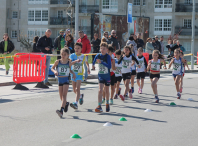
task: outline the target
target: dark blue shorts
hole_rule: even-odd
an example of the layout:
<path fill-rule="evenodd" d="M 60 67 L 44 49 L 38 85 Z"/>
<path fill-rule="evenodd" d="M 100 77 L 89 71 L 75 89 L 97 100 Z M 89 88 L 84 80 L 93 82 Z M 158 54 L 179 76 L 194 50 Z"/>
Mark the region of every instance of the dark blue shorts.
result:
<path fill-rule="evenodd" d="M 102 78 L 98 79 L 100 81 L 98 82 L 106 85 L 104 86 L 110 86 L 111 84 L 111 80 L 109 79 L 110 80 L 100 79 Z"/>
<path fill-rule="evenodd" d="M 176 76 L 181 75 L 184 73 L 180 73 L 178 74 L 172 74 L 173 77 L 176 78 Z"/>
<path fill-rule="evenodd" d="M 70 82 L 69 77 L 58 77 L 58 82 L 59 86 L 68 85 L 69 85 L 69 80 Z"/>

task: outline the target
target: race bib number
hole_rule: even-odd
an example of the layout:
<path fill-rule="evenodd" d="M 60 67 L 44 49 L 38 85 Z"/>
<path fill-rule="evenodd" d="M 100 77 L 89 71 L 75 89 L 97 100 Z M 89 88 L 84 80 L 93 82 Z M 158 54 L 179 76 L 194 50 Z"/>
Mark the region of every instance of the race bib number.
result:
<path fill-rule="evenodd" d="M 102 74 L 108 74 L 108 68 L 103 65 L 104 64 L 99 64 L 99 72 L 97 73 Z"/>
<path fill-rule="evenodd" d="M 152 63 L 151 66 L 151 70 L 158 71 L 160 70 L 160 64 L 158 63 Z"/>
<path fill-rule="evenodd" d="M 59 65 L 58 69 L 59 75 L 60 76 L 69 76 L 70 70 L 69 66 L 67 65 Z"/>
<path fill-rule="evenodd" d="M 175 63 L 173 65 L 173 70 L 178 71 L 182 70 L 181 69 L 181 64 Z"/>
<path fill-rule="evenodd" d="M 74 73 L 82 73 L 82 64 L 80 63 L 76 63 L 73 65 L 73 69 Z"/>
<path fill-rule="evenodd" d="M 122 63 L 122 67 L 124 68 L 128 68 L 128 70 L 131 66 L 131 61 L 129 60 L 123 60 Z"/>
<path fill-rule="evenodd" d="M 144 68 L 144 64 L 143 61 L 139 61 L 139 64 L 140 68 Z"/>
<path fill-rule="evenodd" d="M 121 74 L 122 67 L 117 67 L 115 73 L 116 74 Z"/>

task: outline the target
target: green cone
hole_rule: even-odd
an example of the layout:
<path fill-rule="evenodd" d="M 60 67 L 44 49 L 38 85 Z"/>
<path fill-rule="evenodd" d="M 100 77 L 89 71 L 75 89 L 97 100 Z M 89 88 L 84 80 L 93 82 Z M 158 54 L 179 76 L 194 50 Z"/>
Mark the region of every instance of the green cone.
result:
<path fill-rule="evenodd" d="M 171 102 L 170 105 L 172 105 L 172 106 L 177 104 L 173 103 L 175 102 Z"/>
<path fill-rule="evenodd" d="M 128 121 L 123 117 L 118 120 L 120 121 Z"/>
<path fill-rule="evenodd" d="M 74 134 L 69 138 L 77 139 L 81 139 L 81 138 L 78 134 Z"/>

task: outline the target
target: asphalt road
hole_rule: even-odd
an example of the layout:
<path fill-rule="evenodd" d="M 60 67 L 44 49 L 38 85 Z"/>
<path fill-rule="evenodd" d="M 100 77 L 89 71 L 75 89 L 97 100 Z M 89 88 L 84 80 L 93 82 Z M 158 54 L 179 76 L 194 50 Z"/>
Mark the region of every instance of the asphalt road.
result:
<path fill-rule="evenodd" d="M 56 85 L 46 90 L 34 89 L 32 84 L 25 85 L 30 88 L 30 91 L 19 91 L 11 90 L 14 86 L 0 87 L 0 146 L 63 146 L 67 145 L 72 146 L 125 146 L 179 146 L 197 146 L 198 140 L 198 116 L 196 116 L 198 111 L 198 102 L 197 98 L 198 94 L 198 74 L 193 73 L 191 74 L 186 74 L 184 81 L 184 89 L 180 100 L 176 99 L 176 92 L 173 80 L 171 75 L 163 75 L 158 84 L 158 87 L 160 102 L 159 104 L 154 103 L 154 98 L 148 78 L 146 80 L 142 95 L 137 93 L 137 85 L 135 85 L 134 99 L 127 99 L 124 103 L 119 99 L 114 101 L 114 105 L 112 105 L 109 113 L 104 112 L 100 114 L 93 112 L 97 105 L 97 99 L 98 85 L 83 85 L 81 92 L 85 94 L 84 100 L 84 104 L 80 106 L 78 112 L 71 108 L 70 107 L 68 113 L 64 114 L 63 119 L 60 119 L 57 115 L 55 111 L 60 108 L 60 101 L 58 91 L 58 86 Z M 75 97 L 74 92 L 68 92 L 68 101 L 73 102 Z M 74 134 L 78 134 L 83 138 L 76 140 L 69 137 Z M 107 121 L 114 125 L 111 127 L 105 127 L 103 126 Z M 176 102 L 177 106 L 168 106 L 172 102 Z M 119 121 L 120 117 L 125 117 L 127 121 Z M 150 109 L 153 111 L 148 113 L 144 112 L 145 109 Z M 187 98 L 193 98 L 195 101 L 188 101 Z M 103 106 L 103 111 L 105 111 L 105 106 Z M 123 85 L 120 86 L 124 89 Z"/>

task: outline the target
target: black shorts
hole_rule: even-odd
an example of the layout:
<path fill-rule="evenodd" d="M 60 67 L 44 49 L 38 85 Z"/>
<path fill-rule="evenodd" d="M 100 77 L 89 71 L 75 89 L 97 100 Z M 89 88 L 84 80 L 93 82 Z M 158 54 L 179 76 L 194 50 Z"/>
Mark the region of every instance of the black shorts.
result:
<path fill-rule="evenodd" d="M 136 70 L 132 70 L 131 75 L 136 75 Z"/>
<path fill-rule="evenodd" d="M 150 79 L 157 78 L 159 79 L 160 78 L 160 74 L 154 74 L 150 73 Z"/>
<path fill-rule="evenodd" d="M 115 83 L 123 81 L 122 80 L 122 76 L 117 76 L 119 77 L 115 77 Z"/>
<path fill-rule="evenodd" d="M 114 86 L 115 82 L 115 75 L 114 73 L 111 77 L 111 85 Z"/>
<path fill-rule="evenodd" d="M 111 82 L 109 79 L 109 81 L 105 80 L 99 80 L 99 83 L 105 84 L 105 86 L 110 86 Z"/>
<path fill-rule="evenodd" d="M 145 79 L 145 77 L 146 73 L 144 72 L 141 72 L 137 73 L 137 79 L 141 79 L 139 78 L 144 79 Z"/>
<path fill-rule="evenodd" d="M 131 73 L 125 73 L 123 74 L 122 75 L 124 81 L 127 79 L 131 79 Z"/>

